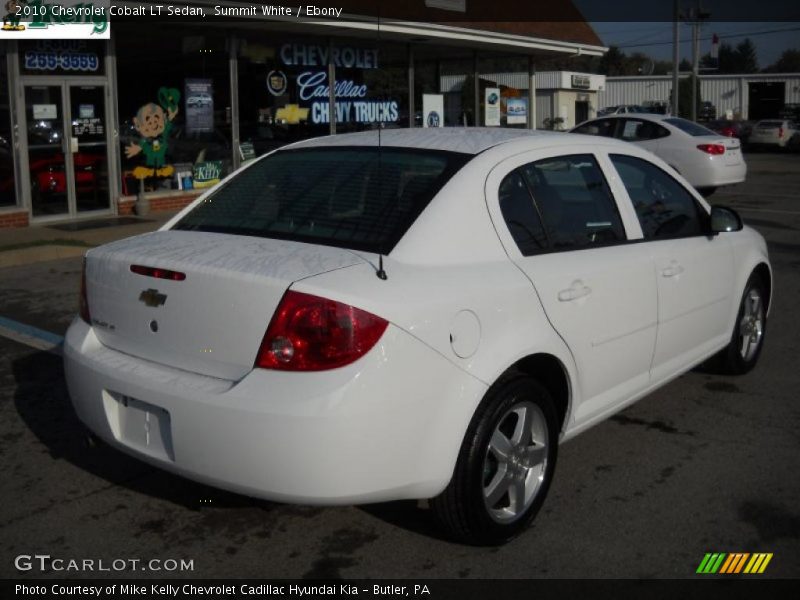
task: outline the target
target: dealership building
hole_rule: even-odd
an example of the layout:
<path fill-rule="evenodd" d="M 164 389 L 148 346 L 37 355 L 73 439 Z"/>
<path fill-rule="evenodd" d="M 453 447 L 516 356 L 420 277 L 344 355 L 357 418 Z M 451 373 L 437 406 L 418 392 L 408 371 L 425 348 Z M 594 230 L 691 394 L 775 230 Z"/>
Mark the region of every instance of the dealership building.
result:
<path fill-rule="evenodd" d="M 111 19 L 110 39 L 25 39 L 10 32 L 0 37 L 0 228 L 180 208 L 246 161 L 291 142 L 315 136 L 388 127 L 480 126 L 541 128 L 544 110 L 571 121 L 596 109 L 597 81 L 579 74 L 566 74 L 566 90 L 551 86 L 551 76 L 541 75 L 550 104 L 536 103 L 537 75 L 555 60 L 581 55 L 600 56 L 605 50 L 596 34 L 569 2 L 561 3 L 569 18 L 548 22 L 497 22 L 480 16 L 492 13 L 491 1 L 419 0 L 402 4 L 403 15 L 375 14 L 377 3 L 366 0 L 341 0 L 339 17 L 309 19 L 247 12 L 245 3 L 227 2 L 225 7 L 242 7 L 237 16 L 213 17 L 215 3 L 199 1 L 181 3 L 205 11 L 207 18 L 168 18 Z M 133 7 L 154 3 L 114 2 Z"/>

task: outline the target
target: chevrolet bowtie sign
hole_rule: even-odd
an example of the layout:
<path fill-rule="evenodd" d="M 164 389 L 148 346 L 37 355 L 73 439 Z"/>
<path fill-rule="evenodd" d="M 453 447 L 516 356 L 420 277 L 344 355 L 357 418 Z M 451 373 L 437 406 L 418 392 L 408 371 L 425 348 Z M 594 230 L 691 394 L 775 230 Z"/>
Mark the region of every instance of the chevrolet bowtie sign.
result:
<path fill-rule="evenodd" d="M 157 292 L 159 291 L 151 288 L 140 292 L 139 300 L 149 307 L 156 307 L 164 305 L 168 295 Z"/>

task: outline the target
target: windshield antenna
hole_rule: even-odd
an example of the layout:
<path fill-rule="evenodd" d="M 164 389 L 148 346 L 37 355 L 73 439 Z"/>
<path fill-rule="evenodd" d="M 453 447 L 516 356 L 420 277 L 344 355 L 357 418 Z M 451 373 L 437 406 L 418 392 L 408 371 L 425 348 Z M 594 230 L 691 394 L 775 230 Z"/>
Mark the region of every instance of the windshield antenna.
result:
<path fill-rule="evenodd" d="M 382 159 L 382 150 L 381 131 L 383 127 L 383 121 L 378 121 L 378 172 L 378 193 L 383 194 L 381 175 Z M 378 268 L 375 275 L 380 279 L 384 281 L 388 279 L 388 276 L 384 268 L 383 261 L 383 256 L 381 252 L 379 255 L 379 261 Z M 377 41 L 380 46 L 380 28 L 381 24 L 380 5 L 378 5 L 377 12 Z"/>
<path fill-rule="evenodd" d="M 376 276 L 380 279 L 384 281 L 388 279 L 388 275 L 384 269 L 383 262 L 383 257 L 381 253 L 379 256 L 379 264 L 378 269 L 376 272 Z"/>

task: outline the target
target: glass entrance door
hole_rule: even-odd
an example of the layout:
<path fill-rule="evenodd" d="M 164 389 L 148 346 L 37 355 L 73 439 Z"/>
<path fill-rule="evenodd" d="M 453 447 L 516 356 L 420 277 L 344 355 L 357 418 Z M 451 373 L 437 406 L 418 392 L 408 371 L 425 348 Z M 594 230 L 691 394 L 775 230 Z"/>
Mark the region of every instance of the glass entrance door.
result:
<path fill-rule="evenodd" d="M 96 211 L 109 208 L 109 192 L 108 161 L 105 106 L 105 89 L 101 86 L 90 86 L 70 85 L 69 90 L 69 99 L 71 123 L 72 167 L 75 190 L 75 208 L 77 212 Z"/>
<path fill-rule="evenodd" d="M 64 134 L 64 120 L 63 85 L 34 86 L 25 87 L 25 98 L 31 202 L 33 217 L 69 215 L 70 207 L 66 162 L 67 141 Z"/>
<path fill-rule="evenodd" d="M 105 89 L 103 85 L 81 85 L 65 81 L 59 84 L 26 85 L 24 89 L 25 101 L 32 218 L 67 217 L 95 211 L 108 211 L 111 205 L 109 180 Z"/>

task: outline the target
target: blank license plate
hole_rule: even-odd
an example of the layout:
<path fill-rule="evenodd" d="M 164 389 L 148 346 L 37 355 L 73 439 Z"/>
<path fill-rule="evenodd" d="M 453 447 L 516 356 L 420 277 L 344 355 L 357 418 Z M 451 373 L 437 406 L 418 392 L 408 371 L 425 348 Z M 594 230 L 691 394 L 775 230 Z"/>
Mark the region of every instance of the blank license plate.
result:
<path fill-rule="evenodd" d="M 166 410 L 128 396 L 114 394 L 118 404 L 118 434 L 120 441 L 149 455 L 154 457 L 167 459 L 173 462 L 174 458 L 171 436 L 170 415 Z"/>

